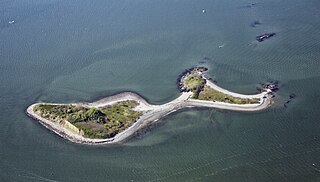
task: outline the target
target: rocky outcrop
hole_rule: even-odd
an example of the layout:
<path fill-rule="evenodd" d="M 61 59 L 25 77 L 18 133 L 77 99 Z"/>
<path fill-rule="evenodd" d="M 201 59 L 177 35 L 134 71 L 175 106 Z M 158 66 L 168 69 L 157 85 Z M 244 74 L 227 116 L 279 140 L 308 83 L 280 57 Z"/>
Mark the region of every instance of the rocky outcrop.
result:
<path fill-rule="evenodd" d="M 272 37 L 276 35 L 276 33 L 266 33 L 258 36 L 256 36 L 256 40 L 259 42 L 261 42 Z"/>
<path fill-rule="evenodd" d="M 193 67 L 189 69 L 187 69 L 178 76 L 177 80 L 177 84 L 178 88 L 180 91 L 181 92 L 189 92 L 190 90 L 185 87 L 183 83 L 183 81 L 189 74 L 196 73 L 202 73 L 208 70 L 208 68 L 202 66 L 200 67 Z"/>

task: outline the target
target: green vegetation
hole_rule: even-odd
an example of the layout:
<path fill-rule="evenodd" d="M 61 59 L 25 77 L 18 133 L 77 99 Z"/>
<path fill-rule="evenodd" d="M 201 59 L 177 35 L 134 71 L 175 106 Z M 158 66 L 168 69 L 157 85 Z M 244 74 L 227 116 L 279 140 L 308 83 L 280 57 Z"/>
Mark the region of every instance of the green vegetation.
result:
<path fill-rule="evenodd" d="M 110 138 L 114 136 L 127 128 L 133 124 L 142 114 L 142 112 L 135 111 L 132 109 L 138 105 L 138 103 L 134 101 L 123 101 L 107 107 L 96 109 L 98 108 L 89 108 L 78 105 L 62 105 L 40 104 L 34 107 L 34 111 L 40 113 L 41 116 L 48 119 L 57 121 L 64 120 L 68 121 L 78 128 L 84 132 L 84 136 L 90 138 Z"/>
<path fill-rule="evenodd" d="M 183 81 L 184 86 L 189 90 L 195 92 L 200 88 L 204 86 L 205 82 L 205 81 L 201 75 L 195 74 L 190 74 L 188 75 L 187 75 L 185 79 Z"/>
<path fill-rule="evenodd" d="M 196 70 L 189 74 L 185 77 L 183 81 L 183 85 L 186 90 L 194 92 L 192 98 L 195 99 L 213 101 L 223 102 L 227 103 L 238 104 L 250 104 L 259 103 L 260 99 L 258 98 L 250 99 L 234 97 L 230 95 L 225 94 L 209 87 L 205 86 L 206 82 L 206 80 L 200 75 L 194 72 L 200 72 L 204 70 Z"/>
<path fill-rule="evenodd" d="M 204 100 L 214 101 L 230 103 L 235 104 L 250 104 L 259 103 L 260 99 L 259 98 L 249 99 L 234 97 L 223 93 L 211 88 L 207 86 L 205 86 L 201 92 L 200 92 L 198 97 L 195 99 Z"/>

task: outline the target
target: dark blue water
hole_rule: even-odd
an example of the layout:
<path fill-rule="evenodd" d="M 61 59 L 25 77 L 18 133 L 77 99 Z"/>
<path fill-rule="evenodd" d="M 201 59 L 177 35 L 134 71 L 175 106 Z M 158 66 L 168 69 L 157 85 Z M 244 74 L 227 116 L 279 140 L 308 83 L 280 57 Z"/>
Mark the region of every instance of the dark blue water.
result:
<path fill-rule="evenodd" d="M 319 121 L 320 91 L 320 2 L 316 0 L 302 1 L 275 0 L 250 2 L 245 0 L 236 1 L 226 0 L 174 1 L 154 0 L 66 1 L 52 0 L 10 1 L 2 0 L 0 6 L 0 181 L 320 181 L 320 126 Z M 254 93 L 258 83 L 271 79 L 280 81 L 280 89 L 271 108 L 262 112 L 246 113 L 206 109 L 186 109 L 164 118 L 156 125 L 139 133 L 136 137 L 121 145 L 95 146 L 85 146 L 71 143 L 55 135 L 25 115 L 26 107 L 35 102 L 67 102 L 90 101 L 122 91 L 136 91 L 154 104 L 160 104 L 176 98 L 179 94 L 175 84 L 177 76 L 185 69 L 195 65 L 206 65 L 210 70 L 206 76 L 215 78 L 222 87 L 241 93 Z M 255 36 L 267 32 L 275 32 L 276 36 L 261 43 L 255 42 Z M 298 96 L 284 109 L 283 105 L 292 92 Z M 260 21 L 261 25 L 251 26 L 254 21 Z M 210 58 L 202 63 L 204 57 Z"/>

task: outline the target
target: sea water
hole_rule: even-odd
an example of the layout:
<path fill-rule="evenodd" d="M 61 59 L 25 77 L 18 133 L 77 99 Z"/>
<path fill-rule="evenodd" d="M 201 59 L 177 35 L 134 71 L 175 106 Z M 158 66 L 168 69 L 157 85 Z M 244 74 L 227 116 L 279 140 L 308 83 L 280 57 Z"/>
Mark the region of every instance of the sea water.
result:
<path fill-rule="evenodd" d="M 303 1 L 293 0 L 248 1 L 214 0 L 185 1 L 179 0 L 127 0 L 91 1 L 32 0 L 28 1 L 0 1 L 0 175 L 1 181 L 315 181 L 319 180 L 320 160 L 320 126 L 319 121 L 320 91 L 320 2 L 316 0 Z M 270 80 L 280 80 L 280 89 L 271 108 L 260 112 L 236 112 L 211 109 L 184 109 L 162 119 L 156 124 L 138 133 L 134 138 L 120 145 L 90 146 L 75 144 L 61 138 L 43 127 L 25 114 L 26 107 L 35 102 L 69 102 L 91 101 L 122 91 L 135 91 L 154 104 L 162 104 L 179 96 L 175 80 L 182 71 L 196 65 L 202 65 L 209 68 L 207 76 L 215 79 L 221 87 L 245 94 L 255 93 L 259 82 Z M 256 35 L 276 32 L 276 36 L 260 43 L 254 40 Z M 284 104 L 292 93 L 298 95 L 285 108 Z M 253 21 L 260 21 L 260 25 L 252 26 Z"/>

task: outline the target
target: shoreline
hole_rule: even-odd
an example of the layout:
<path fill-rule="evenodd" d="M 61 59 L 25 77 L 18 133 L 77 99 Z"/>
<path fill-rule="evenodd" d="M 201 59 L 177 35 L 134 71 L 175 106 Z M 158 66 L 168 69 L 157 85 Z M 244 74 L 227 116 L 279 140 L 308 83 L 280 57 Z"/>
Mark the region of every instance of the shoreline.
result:
<path fill-rule="evenodd" d="M 257 104 L 234 104 L 222 102 L 201 100 L 191 98 L 193 94 L 192 92 L 184 92 L 177 98 L 167 103 L 160 105 L 154 105 L 150 104 L 142 97 L 138 94 L 133 92 L 124 92 L 102 98 L 99 100 L 89 103 L 90 102 L 70 103 L 76 105 L 80 105 L 86 107 L 91 107 L 98 108 L 124 101 L 131 100 L 138 102 L 138 106 L 134 110 L 140 111 L 144 112 L 142 116 L 128 128 L 111 138 L 103 139 L 97 139 L 85 138 L 78 132 L 72 129 L 72 124 L 65 120 L 63 124 L 50 121 L 50 120 L 43 118 L 33 111 L 34 106 L 38 104 L 68 105 L 69 104 L 49 103 L 36 103 L 29 106 L 26 111 L 27 115 L 38 121 L 42 125 L 55 133 L 61 137 L 75 143 L 92 145 L 107 144 L 114 144 L 123 142 L 129 139 L 138 131 L 166 116 L 183 108 L 198 107 L 205 107 L 237 111 L 257 111 L 265 109 L 272 104 L 272 91 L 268 90 L 254 95 L 248 95 L 240 94 L 223 89 L 204 77 L 206 80 L 206 85 L 219 91 L 235 97 L 248 98 L 259 98 L 260 102 Z"/>

